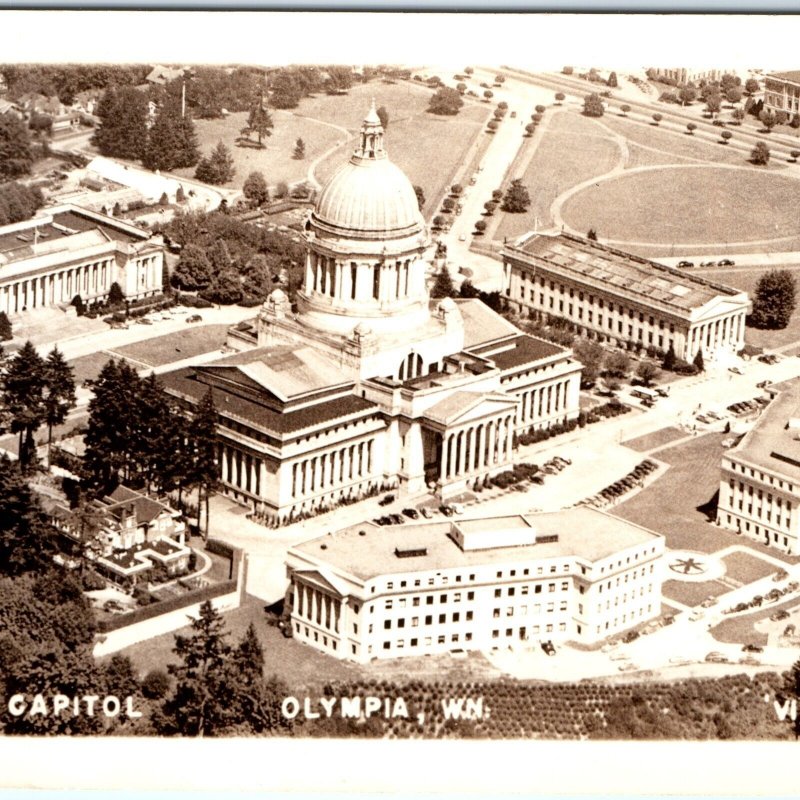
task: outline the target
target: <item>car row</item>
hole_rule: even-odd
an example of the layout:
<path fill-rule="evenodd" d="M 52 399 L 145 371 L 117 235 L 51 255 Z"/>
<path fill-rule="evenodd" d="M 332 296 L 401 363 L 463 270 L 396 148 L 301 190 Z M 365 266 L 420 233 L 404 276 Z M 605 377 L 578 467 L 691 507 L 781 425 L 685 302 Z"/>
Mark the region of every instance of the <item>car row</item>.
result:
<path fill-rule="evenodd" d="M 713 261 L 706 261 L 699 264 L 700 267 L 728 267 L 735 266 L 735 263 L 732 259 L 726 258 L 717 262 Z M 695 265 L 693 261 L 683 260 L 677 263 L 677 267 L 682 268 L 693 268 Z"/>
<path fill-rule="evenodd" d="M 774 354 L 769 353 L 758 356 L 758 361 L 765 364 L 772 365 L 776 364 L 780 360 L 778 356 Z"/>
<path fill-rule="evenodd" d="M 728 410 L 737 416 L 742 416 L 757 411 L 761 407 L 762 403 L 754 399 L 755 400 L 741 401 L 730 405 L 726 408 Z"/>
<path fill-rule="evenodd" d="M 396 525 L 404 524 L 408 520 L 417 521 L 421 516 L 425 519 L 432 519 L 438 511 L 448 518 L 456 514 L 464 514 L 464 508 L 462 504 L 458 503 L 440 505 L 439 509 L 432 509 L 428 507 L 413 508 L 409 507 L 402 510 L 402 513 L 396 512 L 386 514 L 374 519 L 373 522 L 379 526 Z M 387 505 L 394 501 L 394 495 L 388 495 L 379 501 L 379 505 Z"/>

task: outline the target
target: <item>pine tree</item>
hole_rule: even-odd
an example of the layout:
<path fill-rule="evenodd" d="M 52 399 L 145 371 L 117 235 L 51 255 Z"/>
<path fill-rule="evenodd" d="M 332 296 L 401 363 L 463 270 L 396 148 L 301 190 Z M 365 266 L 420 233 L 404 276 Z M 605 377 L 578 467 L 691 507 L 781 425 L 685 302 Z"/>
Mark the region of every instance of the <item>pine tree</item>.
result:
<path fill-rule="evenodd" d="M 217 239 L 212 246 L 208 255 L 213 275 L 216 276 L 220 273 L 230 270 L 232 262 L 230 254 L 226 242 L 222 239 Z"/>
<path fill-rule="evenodd" d="M 501 208 L 504 211 L 512 213 L 521 213 L 527 211 L 531 201 L 527 188 L 522 183 L 521 179 L 514 179 L 505 194 Z"/>
<path fill-rule="evenodd" d="M 148 493 L 153 486 L 159 484 L 159 471 L 169 455 L 161 451 L 168 443 L 163 440 L 164 433 L 163 428 L 170 414 L 170 408 L 167 396 L 159 380 L 152 373 L 138 383 L 135 400 L 135 414 L 133 436 L 131 442 L 131 457 L 133 464 L 133 483 L 143 484 Z"/>
<path fill-rule="evenodd" d="M 674 348 L 671 342 L 667 351 L 664 356 L 662 363 L 662 369 L 669 371 L 673 371 L 675 367 L 676 363 L 676 356 Z"/>
<path fill-rule="evenodd" d="M 0 183 L 29 173 L 33 162 L 33 156 L 31 150 L 29 133 L 24 123 L 12 114 L 2 114 L 0 118 Z"/>
<path fill-rule="evenodd" d="M 456 294 L 450 273 L 445 264 L 437 274 L 434 285 L 431 292 L 431 298 L 436 299 L 448 297 L 452 297 Z"/>
<path fill-rule="evenodd" d="M 54 426 L 62 424 L 66 419 L 69 413 L 75 406 L 76 400 L 75 389 L 74 370 L 65 360 L 61 352 L 55 346 L 50 352 L 44 364 L 45 389 L 44 393 L 45 421 L 48 427 L 48 465 L 50 461 L 50 455 L 52 440 L 52 430 Z"/>
<path fill-rule="evenodd" d="M 210 601 L 205 601 L 200 608 L 199 617 L 191 622 L 192 633 L 188 636 L 176 635 L 173 651 L 179 658 L 179 663 L 169 665 L 169 671 L 176 679 L 176 690 L 164 706 L 164 714 L 170 728 L 179 734 L 197 736 L 220 734 L 235 721 L 236 699 L 235 675 L 229 663 L 231 648 L 227 641 L 224 622 L 219 612 L 214 609 Z"/>
<path fill-rule="evenodd" d="M 793 275 L 787 270 L 771 270 L 759 278 L 756 287 L 751 322 L 755 327 L 770 329 L 785 329 L 790 321 L 796 305 L 796 281 Z"/>
<path fill-rule="evenodd" d="M 257 135 L 258 144 L 261 148 L 263 138 L 271 136 L 273 127 L 273 122 L 269 110 L 263 94 L 252 104 L 248 117 L 247 124 L 242 128 L 241 133 L 248 137 L 253 134 Z"/>
<path fill-rule="evenodd" d="M 201 159 L 197 166 L 195 173 L 195 179 L 214 185 L 220 185 L 231 181 L 235 174 L 234 162 L 229 149 L 220 141 L 211 153 L 209 157 Z"/>
<path fill-rule="evenodd" d="M 34 433 L 45 420 L 46 411 L 44 399 L 45 387 L 45 364 L 30 341 L 27 341 L 14 358 L 9 362 L 3 384 L 3 401 L 11 419 L 11 432 L 19 434 L 19 457 L 21 466 L 25 471 L 31 464 L 35 456 Z"/>
<path fill-rule="evenodd" d="M 74 535 L 78 538 L 80 559 L 80 576 L 82 580 L 87 567 L 94 563 L 96 559 L 104 554 L 105 540 L 102 532 L 105 521 L 105 517 L 92 500 L 82 492 L 75 505 L 70 512 L 68 523 Z"/>
<path fill-rule="evenodd" d="M 295 146 L 293 153 L 293 158 L 296 160 L 303 160 L 305 157 L 305 146 L 304 142 L 302 138 L 297 138 Z"/>
<path fill-rule="evenodd" d="M 193 444 L 193 465 L 194 481 L 198 488 L 198 529 L 200 528 L 201 508 L 201 498 L 205 503 L 205 522 L 204 539 L 208 537 L 210 509 L 210 496 L 216 490 L 219 479 L 216 442 L 217 438 L 217 414 L 210 388 L 204 396 L 192 418 L 189 427 L 189 434 Z"/>
<path fill-rule="evenodd" d="M 112 87 L 106 90 L 98 105 L 97 114 L 102 121 L 95 132 L 93 142 L 103 155 L 135 160 L 140 158 L 145 154 L 148 136 L 147 124 L 148 114 L 146 95 L 133 87 L 124 86 L 119 88 Z"/>
<path fill-rule="evenodd" d="M 114 281 L 109 288 L 108 299 L 109 306 L 117 306 L 124 303 L 125 297 L 123 292 L 118 282 Z"/>
<path fill-rule="evenodd" d="M 11 340 L 13 337 L 12 325 L 5 311 L 0 311 L 0 341 L 4 341 Z"/>
<path fill-rule="evenodd" d="M 693 361 L 693 365 L 696 367 L 698 372 L 703 372 L 705 371 L 703 354 L 701 349 L 698 349 Z"/>
<path fill-rule="evenodd" d="M 142 160 L 144 166 L 151 170 L 171 170 L 180 158 L 182 143 L 181 136 L 178 130 L 175 103 L 165 102 L 159 107 L 154 121 L 149 130 L 146 147 Z M 180 113 L 178 108 L 177 115 Z"/>
<path fill-rule="evenodd" d="M 178 118 L 177 127 L 179 146 L 179 153 L 178 158 L 173 167 L 174 169 L 192 167 L 198 162 L 199 156 L 199 152 L 198 141 L 193 119 L 188 110 Z M 179 197 L 175 196 L 179 202 L 185 199 L 183 196 Z M 183 188 L 179 187 L 178 193 L 183 194 Z"/>

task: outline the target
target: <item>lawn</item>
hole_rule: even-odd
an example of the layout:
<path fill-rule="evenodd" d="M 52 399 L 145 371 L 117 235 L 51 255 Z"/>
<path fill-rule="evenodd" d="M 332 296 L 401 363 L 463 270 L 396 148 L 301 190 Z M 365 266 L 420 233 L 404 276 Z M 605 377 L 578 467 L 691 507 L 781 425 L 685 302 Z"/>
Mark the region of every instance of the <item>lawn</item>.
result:
<path fill-rule="evenodd" d="M 686 436 L 685 432 L 673 427 L 667 427 L 622 443 L 625 446 L 638 452 L 646 452 L 654 448 L 659 447 L 677 439 L 682 438 Z"/>
<path fill-rule="evenodd" d="M 662 593 L 667 601 L 674 600 L 686 606 L 693 607 L 697 606 L 710 597 L 718 597 L 730 591 L 730 587 L 716 581 L 693 582 L 674 580 L 668 580 L 663 583 Z"/>
<path fill-rule="evenodd" d="M 229 325 L 218 324 L 214 325 L 189 326 L 184 330 L 123 346 L 107 353 L 106 360 L 111 356 L 121 356 L 149 366 L 155 367 L 220 349 L 224 345 Z"/>
<path fill-rule="evenodd" d="M 234 113 L 223 119 L 195 120 L 200 152 L 207 156 L 220 140 L 231 150 L 236 171 L 232 181 L 224 185 L 228 188 L 240 188 L 251 171 L 262 171 L 271 187 L 283 181 L 288 183 L 305 179 L 310 164 L 316 158 L 345 137 L 344 133 L 314 120 L 301 117 L 289 112 L 271 110 L 274 126 L 271 136 L 264 140 L 265 149 L 237 146 L 236 141 L 247 117 L 247 112 Z M 297 138 L 302 138 L 305 144 L 305 159 L 297 160 L 292 157 Z M 194 177 L 195 167 L 173 171 L 175 175 Z"/>
<path fill-rule="evenodd" d="M 726 576 L 742 584 L 747 584 L 777 572 L 777 568 L 772 564 L 754 555 L 738 552 L 722 558 L 726 571 Z"/>
<path fill-rule="evenodd" d="M 97 376 L 102 368 L 112 357 L 108 352 L 100 351 L 68 361 L 74 372 L 76 386 L 81 386 L 88 379 L 94 380 Z"/>
<path fill-rule="evenodd" d="M 622 175 L 588 187 L 566 201 L 562 210 L 565 222 L 580 232 L 594 226 L 602 239 L 659 243 L 697 243 L 718 242 L 721 250 L 731 242 L 778 238 L 790 235 L 800 235 L 800 220 L 795 210 L 800 197 L 800 181 L 780 175 L 745 169 L 737 170 L 712 167 L 683 166 L 675 169 L 657 169 Z M 775 197 L 780 197 L 782 202 L 776 204 Z"/>
<path fill-rule="evenodd" d="M 712 553 L 734 544 L 745 546 L 757 552 L 763 552 L 789 563 L 796 563 L 799 558 L 784 555 L 779 551 L 745 539 L 708 521 L 707 511 L 711 512 L 716 506 L 716 497 L 719 487 L 721 443 L 726 433 L 708 433 L 660 451 L 657 459 L 670 465 L 669 469 L 659 478 L 634 496 L 613 508 L 610 513 L 665 535 L 667 547 L 674 550 L 681 549 Z"/>
<path fill-rule="evenodd" d="M 389 122 L 385 137 L 385 143 L 390 159 L 405 172 L 413 184 L 422 186 L 426 199 L 425 216 L 432 215 L 448 187 L 465 162 L 471 161 L 473 144 L 482 131 L 491 106 L 469 102 L 453 117 L 431 115 L 426 112 L 431 92 L 408 84 L 386 85 L 369 84 L 353 90 L 344 98 L 319 97 L 302 101 L 298 113 L 306 114 L 345 127 L 355 135 L 374 95 L 376 106 L 384 105 L 389 115 Z M 322 184 L 349 158 L 354 144 L 350 141 L 326 157 L 315 170 L 316 179 Z"/>
<path fill-rule="evenodd" d="M 598 125 L 588 118 L 566 112 L 554 112 L 543 135 L 539 131 L 534 136 L 542 136 L 538 143 L 537 148 L 522 178 L 523 182 L 528 188 L 532 203 L 525 214 L 504 214 L 496 232 L 495 239 L 501 240 L 506 237 L 516 237 L 535 228 L 537 220 L 539 227 L 546 227 L 552 224 L 550 209 L 553 202 L 559 195 L 573 186 L 594 176 L 606 173 L 616 164 L 620 156 L 620 151 L 616 144 Z"/>

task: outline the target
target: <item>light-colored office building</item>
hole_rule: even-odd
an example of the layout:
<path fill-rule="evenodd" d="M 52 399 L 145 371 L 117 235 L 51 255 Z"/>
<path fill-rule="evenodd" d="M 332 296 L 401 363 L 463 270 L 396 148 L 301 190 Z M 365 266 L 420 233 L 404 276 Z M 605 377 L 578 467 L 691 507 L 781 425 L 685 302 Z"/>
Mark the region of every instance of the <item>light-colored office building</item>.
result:
<path fill-rule="evenodd" d="M 562 511 L 523 516 L 422 523 L 381 527 L 367 522 L 291 547 L 287 557 L 292 633 L 295 638 L 336 657 L 357 661 L 467 650 L 536 646 L 545 641 L 593 643 L 660 616 L 664 537 L 632 523 L 583 506 Z"/>
<path fill-rule="evenodd" d="M 765 76 L 764 107 L 777 112 L 782 111 L 792 116 L 800 112 L 800 71 L 772 72 Z"/>
<path fill-rule="evenodd" d="M 800 378 L 775 387 L 777 395 L 737 446 L 725 453 L 722 458 L 717 520 L 719 525 L 792 555 L 800 554 L 798 539 L 800 532 L 800 391 Z"/>
<path fill-rule="evenodd" d="M 746 293 L 680 270 L 565 232 L 531 233 L 507 245 L 503 251 L 506 298 L 521 311 L 540 318 L 563 318 L 591 337 L 621 345 L 631 342 L 638 348 L 652 348 L 664 354 L 672 345 L 677 356 L 690 362 L 701 349 L 706 360 L 712 360 L 724 353 L 736 353 L 744 347 L 745 320 L 750 306 Z"/>

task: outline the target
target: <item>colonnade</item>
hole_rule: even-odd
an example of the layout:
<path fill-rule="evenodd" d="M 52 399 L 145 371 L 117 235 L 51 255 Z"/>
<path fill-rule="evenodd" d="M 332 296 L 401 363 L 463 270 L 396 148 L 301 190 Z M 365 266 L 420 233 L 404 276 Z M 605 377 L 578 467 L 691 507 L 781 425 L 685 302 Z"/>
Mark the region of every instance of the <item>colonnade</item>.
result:
<path fill-rule="evenodd" d="M 296 499 L 324 489 L 338 487 L 370 475 L 372 471 L 373 461 L 373 440 L 368 440 L 306 459 L 292 465 L 292 499 Z"/>
<path fill-rule="evenodd" d="M 294 612 L 296 616 L 335 633 L 339 632 L 341 613 L 341 600 L 332 597 L 316 588 L 300 582 L 295 579 L 295 605 Z"/>
<path fill-rule="evenodd" d="M 563 380 L 556 383 L 522 392 L 517 395 L 521 401 L 517 423 L 529 425 L 553 415 L 567 411 L 569 380 Z"/>
<path fill-rule="evenodd" d="M 219 450 L 219 457 L 222 481 L 240 490 L 261 497 L 266 486 L 266 465 L 263 459 L 251 454 L 243 452 L 226 444 L 221 444 Z"/>
<path fill-rule="evenodd" d="M 307 258 L 305 282 L 306 292 L 320 294 L 339 300 L 349 300 L 363 302 L 371 299 L 383 303 L 414 296 L 415 291 L 412 266 L 414 262 L 412 258 L 374 263 L 345 262 L 310 251 Z"/>
<path fill-rule="evenodd" d="M 507 415 L 487 422 L 482 422 L 459 431 L 447 434 L 443 437 L 440 466 L 440 478 L 445 480 L 463 476 L 479 470 L 490 468 L 496 465 L 509 462 L 512 458 L 514 414 Z"/>
<path fill-rule="evenodd" d="M 745 313 L 739 315 L 727 317 L 692 327 L 689 332 L 686 349 L 689 357 L 693 357 L 699 349 L 703 349 L 707 354 L 723 347 L 732 347 L 738 350 L 744 343 Z"/>

